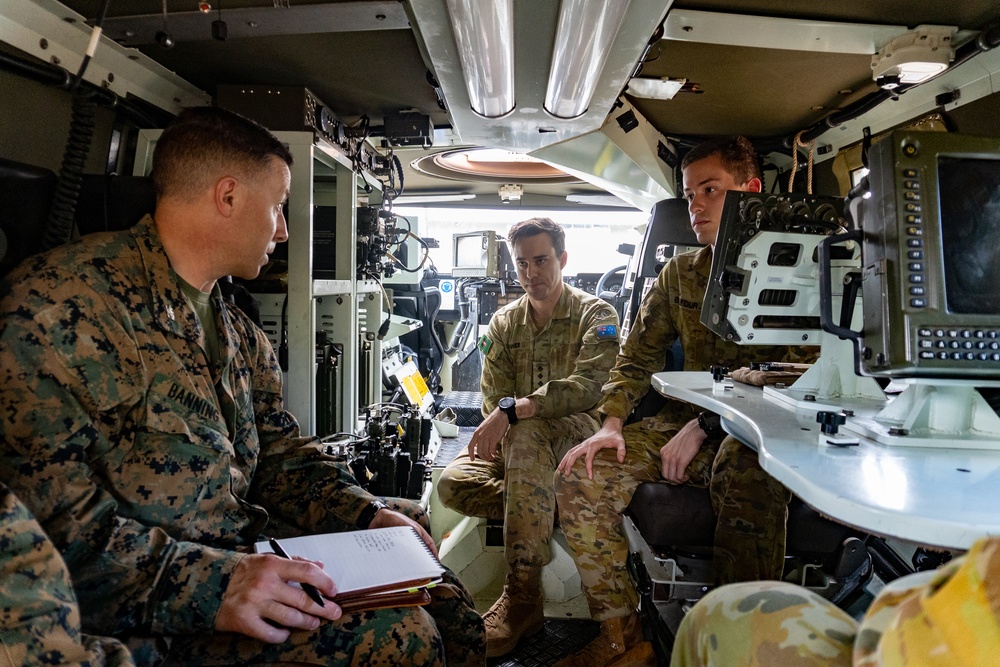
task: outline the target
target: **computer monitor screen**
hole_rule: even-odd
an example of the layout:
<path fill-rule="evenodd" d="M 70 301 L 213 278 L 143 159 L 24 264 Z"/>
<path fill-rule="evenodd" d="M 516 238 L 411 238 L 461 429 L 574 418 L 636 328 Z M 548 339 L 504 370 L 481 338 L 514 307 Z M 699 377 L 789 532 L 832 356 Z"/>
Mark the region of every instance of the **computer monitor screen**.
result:
<path fill-rule="evenodd" d="M 844 200 L 840 198 L 792 193 L 775 195 L 761 193 L 733 191 L 727 193 L 714 252 L 709 282 L 702 306 L 701 322 L 722 338 L 743 344 L 792 345 L 818 345 L 821 337 L 818 244 L 831 235 L 845 231 Z M 860 252 L 856 243 L 831 246 L 832 311 L 839 314 L 848 273 L 860 271 Z"/>
<path fill-rule="evenodd" d="M 1000 378 L 1000 139 L 928 132 L 896 131 L 869 149 L 870 198 L 862 204 L 864 321 L 861 355 L 863 371 L 873 375 L 902 378 Z"/>
<path fill-rule="evenodd" d="M 942 157 L 938 161 L 940 195 L 942 255 L 947 309 L 951 312 L 965 314 L 1000 314 L 1000 212 L 1000 159 L 969 159 Z"/>

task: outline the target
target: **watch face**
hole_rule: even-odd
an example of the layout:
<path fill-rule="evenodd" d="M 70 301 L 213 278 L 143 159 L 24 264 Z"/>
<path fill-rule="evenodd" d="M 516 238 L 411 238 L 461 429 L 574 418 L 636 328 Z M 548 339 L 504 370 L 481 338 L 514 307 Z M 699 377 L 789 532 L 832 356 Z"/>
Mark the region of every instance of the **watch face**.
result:
<path fill-rule="evenodd" d="M 510 397 L 503 397 L 498 403 L 498 407 L 502 410 L 506 410 L 512 408 L 515 404 L 515 400 Z"/>

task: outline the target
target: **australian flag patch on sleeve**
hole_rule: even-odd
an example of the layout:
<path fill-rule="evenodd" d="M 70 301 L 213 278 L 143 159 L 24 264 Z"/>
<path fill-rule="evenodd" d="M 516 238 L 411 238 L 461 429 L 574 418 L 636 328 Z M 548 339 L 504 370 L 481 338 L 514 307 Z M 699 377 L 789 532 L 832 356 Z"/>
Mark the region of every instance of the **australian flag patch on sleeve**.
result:
<path fill-rule="evenodd" d="M 596 336 L 600 340 L 618 340 L 618 326 L 611 324 L 607 325 L 600 325 L 595 327 Z"/>

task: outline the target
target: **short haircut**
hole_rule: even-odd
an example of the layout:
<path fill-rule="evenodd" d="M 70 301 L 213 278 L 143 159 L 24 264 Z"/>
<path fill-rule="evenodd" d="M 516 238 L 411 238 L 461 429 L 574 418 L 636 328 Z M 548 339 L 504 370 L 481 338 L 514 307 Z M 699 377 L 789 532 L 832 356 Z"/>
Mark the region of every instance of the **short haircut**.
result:
<path fill-rule="evenodd" d="M 733 176 L 738 183 L 744 183 L 754 178 L 761 178 L 761 171 L 759 161 L 752 144 L 746 137 L 739 136 L 709 140 L 697 145 L 686 154 L 682 160 L 681 165 L 682 170 L 686 168 L 691 164 L 714 155 L 718 155 L 726 171 Z"/>
<path fill-rule="evenodd" d="M 253 181 L 264 173 L 275 156 L 291 166 L 292 156 L 287 147 L 260 124 L 227 110 L 216 107 L 194 107 L 183 110 L 164 131 L 157 142 L 153 158 L 152 178 L 159 198 L 168 195 L 192 200 L 207 189 L 219 178 L 227 173 Z"/>
<path fill-rule="evenodd" d="M 549 235 L 556 255 L 560 257 L 565 250 L 565 232 L 559 224 L 547 217 L 535 217 L 517 223 L 511 227 L 508 233 L 508 242 L 512 250 L 518 241 L 544 233 Z"/>

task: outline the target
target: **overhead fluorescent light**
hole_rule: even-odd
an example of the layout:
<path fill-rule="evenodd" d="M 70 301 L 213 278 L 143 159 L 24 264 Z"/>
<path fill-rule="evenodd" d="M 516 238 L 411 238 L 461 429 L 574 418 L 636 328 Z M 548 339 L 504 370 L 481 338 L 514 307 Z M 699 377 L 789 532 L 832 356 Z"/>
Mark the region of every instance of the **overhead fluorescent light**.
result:
<path fill-rule="evenodd" d="M 686 85 L 687 79 L 672 79 L 668 77 L 660 78 L 648 78 L 634 77 L 628 82 L 627 92 L 635 97 L 650 99 L 670 100 Z"/>
<path fill-rule="evenodd" d="M 514 110 L 514 59 L 513 0 L 447 0 L 448 11 L 472 109 L 481 116 L 488 118 L 499 118 Z"/>
<path fill-rule="evenodd" d="M 570 194 L 566 196 L 567 202 L 572 203 L 591 206 L 626 207 L 635 208 L 613 194 Z"/>
<path fill-rule="evenodd" d="M 873 55 L 871 64 L 873 78 L 881 88 L 893 88 L 901 84 L 917 84 L 929 79 L 945 70 L 954 58 L 954 49 L 951 41 L 956 28 L 942 26 L 920 26 L 913 31 L 895 38 Z"/>
<path fill-rule="evenodd" d="M 474 199 L 477 195 L 470 193 L 459 193 L 457 194 L 437 194 L 415 195 L 406 195 L 400 196 L 392 200 L 393 205 L 403 205 L 427 203 L 454 202 Z"/>
<path fill-rule="evenodd" d="M 587 111 L 604 67 L 629 5 L 629 0 L 561 0 L 556 36 L 544 107 L 550 115 L 563 119 L 571 119 L 581 116 Z"/>

